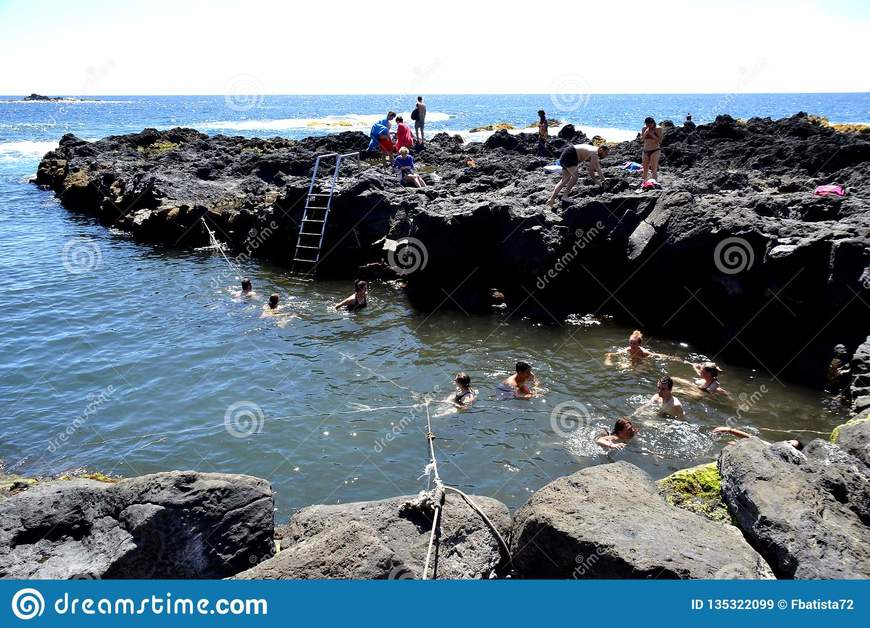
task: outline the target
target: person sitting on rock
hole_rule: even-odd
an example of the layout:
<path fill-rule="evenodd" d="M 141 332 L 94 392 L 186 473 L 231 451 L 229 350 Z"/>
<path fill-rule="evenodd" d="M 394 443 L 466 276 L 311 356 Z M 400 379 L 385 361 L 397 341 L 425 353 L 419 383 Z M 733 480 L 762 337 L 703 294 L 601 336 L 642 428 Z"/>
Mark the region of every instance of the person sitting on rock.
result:
<path fill-rule="evenodd" d="M 601 168 L 600 160 L 607 156 L 610 148 L 605 145 L 597 147 L 587 144 L 570 145 L 565 148 L 560 155 L 559 162 L 562 168 L 562 176 L 560 181 L 556 186 L 547 202 L 547 206 L 552 206 L 560 192 L 563 203 L 577 181 L 580 162 L 587 162 L 589 175 L 593 180 L 598 176 L 603 183 L 606 179 Z"/>
<path fill-rule="evenodd" d="M 642 181 L 646 181 L 650 178 L 656 180 L 663 136 L 664 131 L 661 127 L 657 127 L 656 122 L 653 117 L 646 117 L 644 127 L 641 131 L 640 138 L 643 143 L 642 168 Z"/>
<path fill-rule="evenodd" d="M 515 398 L 522 399 L 529 399 L 534 396 L 530 384 L 534 385 L 536 381 L 535 376 L 529 364 L 522 361 L 518 361 L 515 366 L 515 373 L 501 382 L 497 388 L 499 392 L 508 393 Z"/>
<path fill-rule="evenodd" d="M 354 284 L 354 294 L 339 303 L 335 307 L 336 310 L 345 308 L 350 312 L 356 312 L 367 306 L 367 282 L 358 279 Z"/>
<path fill-rule="evenodd" d="M 673 384 L 673 379 L 667 375 L 658 380 L 657 384 L 658 392 L 650 399 L 650 405 L 655 406 L 660 414 L 673 417 L 677 419 L 685 419 L 685 414 L 681 402 L 672 394 Z"/>
<path fill-rule="evenodd" d="M 687 114 L 686 118 L 683 124 L 683 128 L 691 132 L 696 129 L 696 124 L 693 122 L 691 114 Z"/>
<path fill-rule="evenodd" d="M 747 432 L 734 428 L 722 426 L 714 428 L 712 433 L 715 435 L 719 435 L 726 434 L 731 435 L 739 439 L 751 438 L 753 435 Z M 803 450 L 805 444 L 799 439 L 792 439 L 784 441 L 785 442 L 799 451 Z"/>
<path fill-rule="evenodd" d="M 617 420 L 612 431 L 609 433 L 602 429 L 603 433 L 594 442 L 606 450 L 621 450 L 627 445 L 636 434 L 638 430 L 626 416 Z"/>
<path fill-rule="evenodd" d="M 405 186 L 422 188 L 427 186 L 425 182 L 420 175 L 415 172 L 414 160 L 407 147 L 403 147 L 399 150 L 399 154 L 394 161 L 393 166 L 401 184 Z"/>
<path fill-rule="evenodd" d="M 707 362 L 703 363 L 691 364 L 700 378 L 695 380 L 695 384 L 700 390 L 710 393 L 727 394 L 724 388 L 722 388 L 719 382 L 718 377 L 722 370 L 713 362 Z"/>
<path fill-rule="evenodd" d="M 469 407 L 476 399 L 477 391 L 471 388 L 471 379 L 466 373 L 461 372 L 456 375 L 454 381 L 458 390 L 450 399 L 453 404 L 459 407 Z"/>
<path fill-rule="evenodd" d="M 399 150 L 404 147 L 412 149 L 414 145 L 414 138 L 409 125 L 405 124 L 401 115 L 396 118 L 397 125 L 396 136 L 396 149 Z"/>
<path fill-rule="evenodd" d="M 392 139 L 390 135 L 390 128 L 391 122 L 396 116 L 395 112 L 390 111 L 385 119 L 377 122 L 372 126 L 370 133 L 370 142 L 367 150 L 373 152 L 379 150 L 384 156 L 388 167 L 389 167 L 391 158 L 395 150 Z"/>

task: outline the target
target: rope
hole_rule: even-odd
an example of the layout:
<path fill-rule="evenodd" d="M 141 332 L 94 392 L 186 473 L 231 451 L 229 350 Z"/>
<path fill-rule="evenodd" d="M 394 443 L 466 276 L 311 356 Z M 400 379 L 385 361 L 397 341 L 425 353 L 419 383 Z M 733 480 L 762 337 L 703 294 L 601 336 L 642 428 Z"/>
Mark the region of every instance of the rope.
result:
<path fill-rule="evenodd" d="M 207 224 L 204 217 L 200 218 L 208 234 L 210 242 L 210 249 L 216 249 L 227 263 L 232 271 L 236 274 L 237 278 L 241 277 L 240 269 L 226 256 L 224 249 L 224 244 L 217 239 L 214 233 Z"/>

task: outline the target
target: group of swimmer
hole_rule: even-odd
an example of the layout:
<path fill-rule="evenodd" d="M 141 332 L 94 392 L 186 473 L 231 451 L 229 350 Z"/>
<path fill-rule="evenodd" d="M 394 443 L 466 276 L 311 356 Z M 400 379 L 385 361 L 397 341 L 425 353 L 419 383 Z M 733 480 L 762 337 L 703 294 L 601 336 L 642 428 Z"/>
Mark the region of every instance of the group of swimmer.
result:
<path fill-rule="evenodd" d="M 367 306 L 368 286 L 366 281 L 357 279 L 354 283 L 354 293 L 334 306 L 336 310 L 345 310 L 351 312 L 358 311 Z M 263 305 L 262 312 L 263 317 L 279 315 L 283 311 L 280 302 L 280 295 L 277 293 L 272 293 L 265 304 Z M 241 289 L 239 296 L 245 299 L 252 299 L 257 298 L 257 294 L 253 289 L 252 281 L 248 278 L 241 279 Z"/>
<path fill-rule="evenodd" d="M 611 431 L 603 430 L 595 436 L 595 443 L 605 451 L 622 450 L 640 430 L 632 420 L 643 408 L 653 408 L 658 415 L 685 421 L 686 415 L 682 402 L 672 393 L 676 381 L 689 396 L 708 395 L 730 399 L 730 394 L 721 385 L 718 378 L 722 371 L 715 362 L 690 363 L 698 377 L 691 381 L 666 375 L 657 380 L 657 391 L 649 400 L 630 415 L 618 419 Z M 500 394 L 505 394 L 517 399 L 530 399 L 537 396 L 537 379 L 530 364 L 520 360 L 515 366 L 515 372 L 498 384 L 495 390 Z M 604 365 L 613 365 L 613 357 L 623 357 L 636 364 L 646 358 L 653 356 L 666 359 L 684 361 L 680 358 L 652 352 L 643 347 L 643 335 L 638 329 L 630 335 L 628 347 L 606 355 Z M 454 379 L 457 391 L 446 400 L 459 408 L 468 408 L 477 398 L 479 392 L 471 387 L 471 378 L 466 372 L 459 372 Z M 751 437 L 749 433 L 730 427 L 718 427 L 713 430 L 714 435 L 729 435 L 739 438 Z M 801 450 L 804 445 L 798 440 L 789 440 L 789 444 Z"/>

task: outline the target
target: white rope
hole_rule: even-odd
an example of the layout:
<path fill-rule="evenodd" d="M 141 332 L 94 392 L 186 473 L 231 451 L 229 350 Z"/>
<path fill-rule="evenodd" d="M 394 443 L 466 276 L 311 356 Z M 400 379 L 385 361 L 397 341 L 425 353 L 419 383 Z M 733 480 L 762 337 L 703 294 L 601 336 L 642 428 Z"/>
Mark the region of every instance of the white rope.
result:
<path fill-rule="evenodd" d="M 208 234 L 210 242 L 210 249 L 214 249 L 218 251 L 229 266 L 232 271 L 236 274 L 237 278 L 241 277 L 240 269 L 226 256 L 224 249 L 224 244 L 217 239 L 214 233 L 207 224 L 204 217 L 200 218 Z"/>

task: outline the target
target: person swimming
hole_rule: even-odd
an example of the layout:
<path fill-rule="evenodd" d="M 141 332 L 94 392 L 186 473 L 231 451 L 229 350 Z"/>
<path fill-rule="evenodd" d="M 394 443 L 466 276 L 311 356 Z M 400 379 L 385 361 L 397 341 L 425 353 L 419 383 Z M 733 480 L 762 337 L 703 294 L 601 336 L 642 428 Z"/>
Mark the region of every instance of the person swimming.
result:
<path fill-rule="evenodd" d="M 727 394 L 724 388 L 722 388 L 719 382 L 718 377 L 722 370 L 713 362 L 709 362 L 694 364 L 692 365 L 696 372 L 700 377 L 700 379 L 696 379 L 694 383 L 700 390 L 710 393 L 717 393 Z"/>
<path fill-rule="evenodd" d="M 253 297 L 257 294 L 253 291 L 251 279 L 245 278 L 241 280 L 241 296 L 246 297 Z"/>
<path fill-rule="evenodd" d="M 640 330 L 635 330 L 630 334 L 627 347 L 616 352 L 610 352 L 605 355 L 605 366 L 612 366 L 614 357 L 621 354 L 626 354 L 630 359 L 633 364 L 639 362 L 644 358 L 654 354 L 643 347 L 644 336 Z"/>
<path fill-rule="evenodd" d="M 450 401 L 457 406 L 462 407 L 470 406 L 476 399 L 477 391 L 470 387 L 471 383 L 470 376 L 463 372 L 459 372 L 455 377 L 454 382 L 457 387 L 457 392 L 451 396 Z"/>
<path fill-rule="evenodd" d="M 734 436 L 739 439 L 751 438 L 753 435 L 738 429 L 729 427 L 723 427 L 714 427 L 712 434 L 717 435 L 726 434 Z M 803 450 L 805 444 L 799 439 L 791 439 L 789 440 L 783 441 L 790 445 L 799 451 Z"/>
<path fill-rule="evenodd" d="M 267 304 L 267 307 L 272 310 L 276 310 L 279 309 L 280 296 L 276 293 L 270 294 L 269 300 Z"/>
<path fill-rule="evenodd" d="M 357 280 L 354 284 L 354 294 L 337 304 L 334 308 L 337 310 L 345 308 L 350 312 L 356 312 L 367 306 L 367 282 L 362 280 Z"/>
<path fill-rule="evenodd" d="M 620 450 L 624 448 L 639 431 L 626 416 L 617 420 L 612 431 L 601 435 L 595 441 L 596 444 L 607 450 Z"/>
<path fill-rule="evenodd" d="M 512 394 L 513 397 L 520 399 L 529 399 L 534 396 L 531 388 L 529 384 L 534 385 L 536 381 L 535 376 L 529 364 L 522 361 L 518 361 L 515 366 L 515 373 L 507 378 L 496 387 L 499 391 Z"/>
<path fill-rule="evenodd" d="M 651 399 L 649 404 L 657 408 L 659 413 L 679 419 L 685 419 L 685 414 L 681 403 L 677 398 L 673 396 L 672 391 L 674 383 L 672 378 L 668 376 L 664 376 L 657 381 L 658 392 Z"/>

